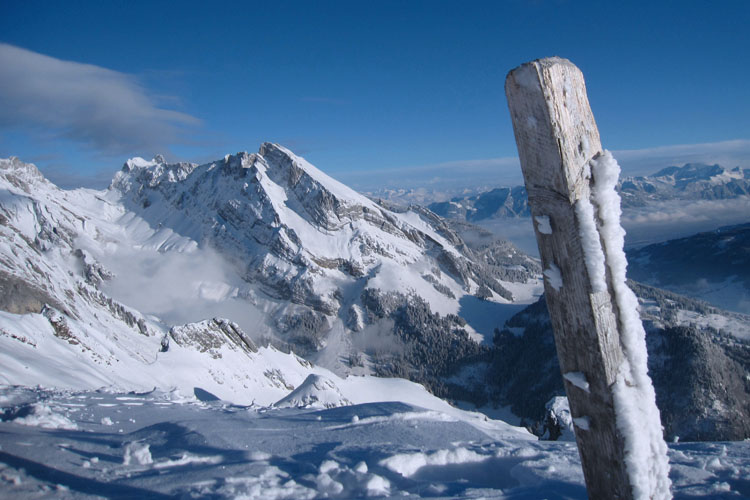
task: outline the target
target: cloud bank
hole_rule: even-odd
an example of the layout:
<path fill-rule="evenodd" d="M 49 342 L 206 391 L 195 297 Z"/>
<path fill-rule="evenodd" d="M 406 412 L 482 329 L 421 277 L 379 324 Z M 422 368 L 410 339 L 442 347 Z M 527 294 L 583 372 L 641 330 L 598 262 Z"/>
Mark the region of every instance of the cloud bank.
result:
<path fill-rule="evenodd" d="M 159 107 L 155 101 L 132 76 L 93 65 L 61 60 L 0 42 L 0 129 L 26 129 L 71 140 L 101 153 L 131 155 L 137 152 L 151 153 L 166 150 L 168 145 L 181 141 L 185 128 L 199 123 L 198 119 L 188 114 Z"/>
<path fill-rule="evenodd" d="M 257 340 L 263 334 L 268 333 L 268 329 L 264 327 L 263 314 L 254 304 L 254 294 L 248 285 L 239 278 L 237 271 L 217 252 L 208 248 L 196 248 L 185 252 L 175 251 L 162 252 L 144 247 L 122 245 L 113 252 L 96 256 L 116 276 L 103 284 L 104 290 L 117 300 L 146 314 L 156 316 L 169 325 L 178 325 L 217 317 L 229 319 L 238 323 L 243 330 Z M 92 253 L 97 254 L 92 247 Z"/>
<path fill-rule="evenodd" d="M 631 248 L 691 236 L 700 232 L 711 231 L 723 226 L 728 226 L 750 222 L 750 197 L 742 196 L 734 199 L 718 200 L 673 200 L 650 203 L 644 207 L 627 208 L 622 212 L 621 223 L 626 231 L 625 246 Z M 504 219 L 486 219 L 477 223 L 497 236 L 511 241 L 523 251 L 538 258 L 538 249 L 532 223 L 529 217 Z"/>
<path fill-rule="evenodd" d="M 621 221 L 626 231 L 626 246 L 639 246 L 689 236 L 700 232 L 713 230 L 721 226 L 733 225 L 750 222 L 750 197 L 744 196 L 733 199 L 719 200 L 674 200 L 652 203 L 644 207 L 632 208 L 624 211 Z"/>

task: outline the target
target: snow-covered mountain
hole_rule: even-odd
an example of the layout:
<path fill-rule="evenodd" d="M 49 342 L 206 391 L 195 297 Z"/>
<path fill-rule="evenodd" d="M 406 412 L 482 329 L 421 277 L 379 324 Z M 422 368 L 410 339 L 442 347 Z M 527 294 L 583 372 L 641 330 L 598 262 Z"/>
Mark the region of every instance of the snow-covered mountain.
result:
<path fill-rule="evenodd" d="M 701 233 L 688 237 L 651 245 L 628 251 L 629 268 L 628 273 L 632 279 L 682 294 L 702 299 L 727 309 L 745 313 L 750 311 L 750 223 L 733 226 L 723 227 L 713 231 Z"/>
<path fill-rule="evenodd" d="M 34 166 L 12 159 L 0 162 L 0 269 L 2 341 L 4 345 L 4 383 L 50 384 L 53 380 L 70 387 L 96 387 L 110 383 L 143 388 L 168 385 L 171 378 L 186 377 L 186 385 L 193 383 L 225 398 L 247 400 L 242 389 L 261 382 L 274 402 L 311 373 L 302 360 L 282 362 L 295 367 L 291 374 L 274 366 L 283 355 L 268 344 L 302 354 L 337 373 L 370 373 L 407 376 L 437 389 L 440 378 L 452 372 L 479 349 L 477 341 L 490 336 L 495 325 L 484 320 L 488 307 L 508 316 L 518 309 L 513 300 L 530 301 L 539 290 L 538 264 L 506 243 L 492 240 L 468 244 L 440 218 L 422 208 L 401 209 L 379 205 L 347 188 L 280 146 L 265 143 L 257 154 L 242 153 L 203 165 L 165 163 L 162 158 L 128 160 L 107 191 L 61 190 L 47 181 Z M 189 359 L 199 368 L 176 367 Z M 43 374 L 27 367 L 47 365 Z M 240 367 L 252 359 L 253 371 Z"/>
<path fill-rule="evenodd" d="M 647 206 L 651 203 L 678 200 L 692 201 L 697 200 L 719 200 L 750 196 L 750 170 L 737 167 L 730 169 L 717 165 L 695 164 L 667 167 L 649 176 L 623 177 L 618 184 L 623 209 Z M 453 219 L 475 222 L 491 219 L 529 216 L 526 191 L 523 186 L 497 188 L 477 195 L 452 197 L 449 201 L 434 202 L 428 205 L 429 209 L 442 216 Z"/>
<path fill-rule="evenodd" d="M 108 194 L 151 227 L 172 230 L 158 250 L 170 250 L 178 237 L 214 250 L 229 261 L 243 281 L 227 291 L 262 311 L 262 320 L 243 327 L 249 331 L 281 339 L 289 348 L 334 371 L 406 376 L 434 387 L 436 380 L 454 369 L 464 358 L 441 352 L 439 361 L 434 351 L 456 345 L 459 352 L 472 352 L 477 344 L 472 340 L 490 336 L 493 327 L 482 320 L 481 307 L 492 303 L 499 309 L 518 301 L 529 301 L 539 288 L 538 264 L 505 242 L 491 241 L 476 245 L 467 244 L 444 220 L 417 206 L 405 208 L 376 203 L 343 185 L 281 146 L 265 143 L 256 154 L 243 153 L 204 165 L 166 164 L 161 160 L 130 160 L 114 180 Z M 423 359 L 432 352 L 433 360 Z"/>
<path fill-rule="evenodd" d="M 626 177 L 621 180 L 619 189 L 622 200 L 623 207 L 642 206 L 650 202 L 678 199 L 689 200 L 702 199 L 706 200 L 727 199 L 750 195 L 750 169 L 742 169 L 738 167 L 729 169 L 717 164 L 711 165 L 696 163 L 690 163 L 681 167 L 671 166 L 645 177 Z"/>

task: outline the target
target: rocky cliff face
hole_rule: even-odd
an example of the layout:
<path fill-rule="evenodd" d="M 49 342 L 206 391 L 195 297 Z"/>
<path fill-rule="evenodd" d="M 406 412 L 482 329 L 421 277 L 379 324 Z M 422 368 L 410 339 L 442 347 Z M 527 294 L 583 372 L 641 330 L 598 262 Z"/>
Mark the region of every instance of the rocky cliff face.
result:
<path fill-rule="evenodd" d="M 281 146 L 265 143 L 255 154 L 241 153 L 205 165 L 165 164 L 160 160 L 129 160 L 114 180 L 109 191 L 120 194 L 122 204 L 154 227 L 168 227 L 202 245 L 210 245 L 235 264 L 241 276 L 264 296 L 293 305 L 275 308 L 270 321 L 275 332 L 296 351 L 311 355 L 327 346 L 330 332 L 339 325 L 348 330 L 362 330 L 368 321 L 356 312 L 363 310 L 363 295 L 370 289 L 420 296 L 429 303 L 434 313 L 458 313 L 461 296 L 481 293 L 485 299 L 509 302 L 515 300 L 507 284 L 531 284 L 539 265 L 506 243 L 490 242 L 480 249 L 470 247 L 443 219 L 422 207 L 400 207 L 378 204 L 344 186 Z"/>
<path fill-rule="evenodd" d="M 239 350 L 248 354 L 259 352 L 257 346 L 240 328 L 236 323 L 220 318 L 184 325 L 174 326 L 169 330 L 169 335 L 162 338 L 161 352 L 167 352 L 171 340 L 184 347 L 193 348 L 202 353 L 208 353 L 215 358 L 221 358 L 221 351 L 225 346 L 235 351 Z"/>

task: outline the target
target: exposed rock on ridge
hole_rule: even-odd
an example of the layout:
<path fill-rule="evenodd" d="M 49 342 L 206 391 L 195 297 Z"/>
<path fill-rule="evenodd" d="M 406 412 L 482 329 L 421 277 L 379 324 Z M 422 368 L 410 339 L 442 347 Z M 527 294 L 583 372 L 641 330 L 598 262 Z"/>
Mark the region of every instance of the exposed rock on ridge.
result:
<path fill-rule="evenodd" d="M 521 259 L 507 266 L 501 257 L 484 262 L 443 219 L 421 207 L 403 208 L 378 204 L 348 188 L 281 146 L 265 142 L 256 154 L 239 153 L 205 165 L 163 163 L 138 159 L 129 160 L 115 178 L 109 190 L 121 194 L 123 203 L 155 227 L 170 227 L 181 235 L 217 249 L 236 264 L 247 281 L 258 285 L 268 297 L 311 308 L 315 313 L 295 310 L 296 319 L 290 316 L 288 310 L 279 312 L 273 323 L 301 353 L 311 353 L 325 346 L 325 333 L 337 316 L 349 325 L 349 310 L 360 303 L 359 295 L 388 265 L 394 268 L 429 267 L 439 272 L 417 273 L 415 288 L 430 287 L 449 298 L 484 290 L 484 296 L 513 300 L 513 295 L 500 281 L 526 283 L 538 271 L 536 261 Z M 492 256 L 487 248 L 478 251 L 483 257 Z M 507 248 L 504 254 L 511 255 L 518 250 Z"/>

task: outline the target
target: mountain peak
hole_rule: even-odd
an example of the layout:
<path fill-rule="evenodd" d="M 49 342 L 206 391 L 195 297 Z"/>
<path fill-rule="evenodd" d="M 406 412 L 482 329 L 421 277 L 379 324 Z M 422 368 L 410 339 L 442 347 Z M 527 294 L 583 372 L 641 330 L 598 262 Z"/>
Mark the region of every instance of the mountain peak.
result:
<path fill-rule="evenodd" d="M 134 157 L 125 161 L 123 165 L 122 170 L 128 172 L 138 169 L 150 168 L 150 167 L 154 166 L 159 163 L 153 160 L 151 161 L 147 160 L 141 157 Z"/>
<path fill-rule="evenodd" d="M 262 143 L 259 149 L 259 154 L 264 156 L 272 152 L 276 151 L 284 153 L 291 157 L 291 156 L 295 156 L 291 151 L 285 148 L 278 144 L 266 141 Z"/>
<path fill-rule="evenodd" d="M 725 173 L 727 170 L 723 167 L 717 164 L 712 165 L 701 163 L 687 163 L 681 167 L 675 166 L 671 166 L 661 170 L 651 176 L 656 178 L 673 176 L 675 180 L 707 180 L 715 176 Z"/>
<path fill-rule="evenodd" d="M 197 166 L 197 164 L 185 162 L 167 163 L 162 155 L 157 155 L 151 160 L 146 160 L 140 157 L 134 157 L 126 161 L 123 165 L 121 171 L 116 174 L 110 186 L 110 189 L 117 189 L 123 192 L 130 190 L 133 185 L 142 185 L 153 187 L 163 182 L 172 183 L 184 180 Z"/>
<path fill-rule="evenodd" d="M 324 189 L 331 198 L 341 205 L 359 205 L 374 208 L 374 204 L 367 198 L 323 172 L 303 158 L 298 156 L 288 149 L 275 143 L 265 142 L 259 148 L 259 155 L 263 157 L 270 168 L 269 175 L 274 181 L 295 189 L 301 180 L 306 179 L 305 184 L 309 184 L 313 189 Z"/>
<path fill-rule="evenodd" d="M 4 177 L 13 185 L 29 193 L 30 186 L 41 182 L 45 183 L 49 182 L 33 163 L 26 163 L 14 156 L 4 159 L 0 159 L 0 176 Z"/>

